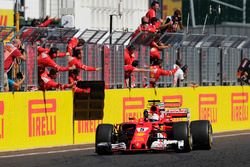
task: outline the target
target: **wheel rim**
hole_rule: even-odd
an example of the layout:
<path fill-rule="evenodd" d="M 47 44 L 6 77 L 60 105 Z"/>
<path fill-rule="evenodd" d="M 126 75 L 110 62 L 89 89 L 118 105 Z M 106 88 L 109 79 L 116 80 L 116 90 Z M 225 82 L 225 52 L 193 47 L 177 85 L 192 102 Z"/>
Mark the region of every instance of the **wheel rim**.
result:
<path fill-rule="evenodd" d="M 191 134 L 190 134 L 188 139 L 190 150 L 192 150 L 193 143 L 193 139 Z"/>
<path fill-rule="evenodd" d="M 209 125 L 208 134 L 209 134 L 208 137 L 209 143 L 208 143 L 211 148 L 213 142 L 212 131 L 211 125 Z"/>

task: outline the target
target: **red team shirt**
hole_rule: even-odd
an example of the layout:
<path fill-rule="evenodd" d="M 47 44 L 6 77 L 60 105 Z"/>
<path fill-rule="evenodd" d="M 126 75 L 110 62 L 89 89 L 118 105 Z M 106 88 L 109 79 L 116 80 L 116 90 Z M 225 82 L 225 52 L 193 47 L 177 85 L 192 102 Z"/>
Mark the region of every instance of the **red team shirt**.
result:
<path fill-rule="evenodd" d="M 151 49 L 150 50 L 150 58 L 155 58 L 160 59 L 161 58 L 161 54 L 160 50 L 156 47 L 157 44 L 153 41 L 150 45 Z"/>
<path fill-rule="evenodd" d="M 39 68 L 51 67 L 52 68 L 56 69 L 58 71 L 69 71 L 69 67 L 64 67 L 60 66 L 57 64 L 55 62 L 49 55 L 44 52 L 38 56 L 38 64 Z"/>
<path fill-rule="evenodd" d="M 134 57 L 131 56 L 128 49 L 126 48 L 124 52 L 124 65 L 128 65 L 132 64 L 133 60 L 134 62 Z"/>
<path fill-rule="evenodd" d="M 90 93 L 90 88 L 82 89 L 83 88 L 78 88 L 75 83 L 72 88 L 73 92 L 78 93 Z M 74 83 L 78 81 L 82 81 L 81 80 L 80 76 L 75 77 L 71 76 L 69 76 L 69 82 L 70 84 Z"/>
<path fill-rule="evenodd" d="M 134 75 L 133 74 L 132 75 L 133 71 L 137 68 L 135 67 L 130 64 L 131 65 L 124 65 L 125 79 L 125 86 L 128 87 L 126 80 L 129 79 L 130 75 L 131 77 L 131 87 L 134 87 L 136 85 L 134 84 L 136 79 Z"/>
<path fill-rule="evenodd" d="M 77 69 L 81 69 L 87 71 L 96 71 L 96 68 L 89 66 L 87 66 L 81 63 L 81 60 L 76 58 L 77 57 L 69 57 L 68 60 L 69 58 L 68 65 L 70 67 L 72 67 L 74 65 Z"/>
<path fill-rule="evenodd" d="M 76 47 L 78 43 L 78 39 L 74 37 L 69 41 L 69 42 L 67 46 L 67 52 L 69 52 L 69 53 L 72 57 L 73 52 L 73 48 L 75 48 Z"/>
<path fill-rule="evenodd" d="M 132 35 L 131 38 L 131 40 L 135 37 L 142 31 L 146 31 L 154 33 L 156 32 L 156 30 L 155 26 L 150 25 L 146 24 L 148 25 L 140 25 L 135 31 Z"/>
<path fill-rule="evenodd" d="M 14 52 L 13 50 L 6 58 L 5 56 L 4 63 L 4 71 L 7 72 L 9 71 L 12 66 L 13 63 L 15 58 L 17 58 L 23 55 L 21 53 L 17 48 L 15 50 L 14 48 Z"/>
<path fill-rule="evenodd" d="M 169 76 L 174 74 L 177 70 L 177 68 L 175 69 L 169 70 L 165 70 L 161 68 L 158 66 L 151 66 L 150 69 L 150 87 L 155 87 L 156 82 L 159 80 L 160 76 Z"/>
<path fill-rule="evenodd" d="M 65 90 L 64 89 L 72 87 L 70 84 L 65 84 L 63 85 L 54 81 L 52 78 L 45 74 L 44 73 L 41 77 L 40 84 L 39 83 L 40 87 L 40 90 L 47 90 L 56 89 L 60 88 L 61 90 Z"/>
<path fill-rule="evenodd" d="M 150 8 L 146 14 L 146 15 L 149 19 L 150 20 L 152 19 L 150 18 L 156 17 L 156 13 L 154 9 Z"/>

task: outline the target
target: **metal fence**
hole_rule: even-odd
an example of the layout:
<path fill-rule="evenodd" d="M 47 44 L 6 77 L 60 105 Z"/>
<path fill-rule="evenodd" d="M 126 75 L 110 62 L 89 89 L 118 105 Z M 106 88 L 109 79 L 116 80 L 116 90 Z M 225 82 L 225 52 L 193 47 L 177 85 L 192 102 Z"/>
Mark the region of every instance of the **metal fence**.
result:
<path fill-rule="evenodd" d="M 206 25 L 205 28 L 205 30 L 203 26 L 199 26 L 193 27 L 189 29 L 190 33 L 195 34 L 202 34 L 200 33 L 209 34 L 223 34 L 228 36 L 233 35 L 246 36 L 250 36 L 250 31 L 249 24 L 245 24 L 230 23 L 232 24 L 218 25 Z"/>
<path fill-rule="evenodd" d="M 103 59 L 102 48 L 102 42 L 99 41 L 107 34 L 107 31 L 88 30 L 89 29 L 86 30 L 78 37 L 84 39 L 86 42 L 86 44 L 84 48 L 83 49 L 84 56 L 82 60 L 82 63 L 88 66 L 97 67 L 101 67 L 103 68 L 104 63 Z M 82 71 L 81 74 L 83 80 L 87 80 L 89 81 L 94 80 L 98 81 L 103 80 L 103 69 L 100 71 Z"/>
<path fill-rule="evenodd" d="M 88 72 L 81 70 L 82 79 L 86 81 L 95 80 L 105 80 L 105 89 L 111 89 L 124 88 L 124 51 L 127 45 L 133 44 L 137 47 L 136 57 L 139 61 L 139 68 L 148 68 L 150 65 L 150 43 L 156 38 L 165 44 L 169 44 L 173 47 L 162 50 L 161 55 L 163 62 L 163 68 L 167 70 L 171 70 L 177 59 L 181 59 L 184 64 L 188 65 L 188 74 L 186 79 L 182 82 L 182 86 L 188 86 L 191 84 L 198 84 L 202 86 L 233 85 L 240 85 L 236 77 L 237 69 L 240 63 L 243 58 L 250 58 L 250 40 L 244 36 L 214 35 L 177 33 L 173 34 L 168 33 L 158 37 L 153 33 L 145 32 L 141 32 L 137 37 L 130 41 L 131 32 L 124 32 L 116 31 L 110 34 L 106 31 L 96 30 L 86 30 L 78 36 L 86 41 L 83 49 L 84 53 L 82 63 L 88 66 L 98 67 L 102 67 L 101 71 Z M 21 70 L 25 72 L 27 78 L 24 85 L 26 91 L 38 86 L 37 61 L 37 44 L 33 41 L 42 40 L 47 47 L 54 46 L 59 48 L 62 52 L 66 51 L 67 43 L 79 30 L 73 29 L 53 29 L 53 30 L 41 28 L 27 28 L 22 30 L 19 34 L 22 38 L 25 48 L 27 56 L 27 61 L 20 66 Z M 148 84 L 149 78 L 149 72 L 133 74 L 137 77 L 135 83 L 137 87 L 141 88 Z M 159 87 L 172 87 L 173 77 L 161 77 L 157 85 Z M 68 72 L 60 72 L 60 76 L 57 81 L 63 84 L 68 83 Z M 1 67 L 0 78 L 0 84 L 1 92 L 3 89 L 3 56 L 1 56 L 0 63 Z M 67 57 L 54 59 L 59 65 L 64 66 L 68 65 Z M 0 41 L 0 54 L 3 55 L 3 43 Z M 27 36 L 27 31 L 31 32 Z"/>
<path fill-rule="evenodd" d="M 0 42 L 0 91 L 3 91 L 4 89 L 4 43 L 2 42 Z"/>
<path fill-rule="evenodd" d="M 22 63 L 19 70 L 25 74 L 26 78 L 26 79 L 23 85 L 22 86 L 23 88 L 21 89 L 30 91 L 32 90 L 36 90 L 38 86 L 38 75 L 37 54 L 37 47 L 36 43 L 24 42 L 25 47 L 26 61 Z"/>
<path fill-rule="evenodd" d="M 15 27 L 1 26 L 0 27 L 0 91 L 4 91 L 4 42 L 9 42 L 10 38 L 15 35 Z"/>

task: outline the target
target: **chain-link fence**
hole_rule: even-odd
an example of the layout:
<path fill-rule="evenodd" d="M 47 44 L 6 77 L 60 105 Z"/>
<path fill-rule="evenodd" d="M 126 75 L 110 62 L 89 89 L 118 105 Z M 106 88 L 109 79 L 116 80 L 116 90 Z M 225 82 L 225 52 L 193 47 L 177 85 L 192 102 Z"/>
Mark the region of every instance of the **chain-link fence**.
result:
<path fill-rule="evenodd" d="M 5 42 L 9 42 L 9 41 L 15 34 L 15 27 L 1 26 L 0 27 L 0 91 L 4 91 L 4 85 L 6 81 L 6 79 L 4 82 L 4 62 L 6 58 L 7 60 L 7 55 L 5 55 L 4 50 L 4 44 Z"/>
<path fill-rule="evenodd" d="M 3 91 L 4 89 L 4 43 L 2 42 L 0 42 L 0 91 Z"/>
<path fill-rule="evenodd" d="M 136 46 L 136 59 L 139 60 L 139 68 L 149 69 L 150 63 L 150 43 L 157 38 L 162 44 L 171 44 L 170 48 L 161 50 L 161 57 L 163 61 L 163 67 L 166 71 L 172 69 L 177 59 L 182 60 L 182 64 L 188 66 L 188 73 L 181 85 L 188 86 L 191 84 L 197 84 L 203 86 L 232 85 L 240 85 L 236 76 L 237 70 L 241 60 L 244 58 L 250 58 L 250 41 L 247 37 L 243 36 L 210 35 L 198 34 L 172 34 L 168 33 L 164 34 L 160 37 L 153 33 L 146 32 L 142 32 L 135 38 L 130 40 L 132 32 L 122 32 L 116 31 L 110 34 L 106 31 L 98 30 L 85 30 L 78 38 L 84 39 L 86 43 L 83 48 L 84 55 L 82 61 L 83 64 L 94 67 L 102 67 L 101 71 L 85 71 L 81 70 L 81 76 L 84 81 L 96 81 L 105 80 L 105 89 L 110 89 L 125 88 L 124 75 L 124 52 L 126 47 L 132 44 Z M 55 29 L 51 30 L 42 28 L 23 28 L 19 34 L 25 46 L 25 52 L 27 56 L 27 60 L 20 67 L 20 71 L 23 71 L 27 77 L 24 84 L 25 90 L 32 90 L 32 88 L 38 86 L 37 57 L 37 45 L 35 41 L 40 41 L 48 47 L 55 46 L 62 52 L 66 52 L 67 44 L 70 39 L 79 31 L 75 29 Z M 149 84 L 149 72 L 134 72 L 135 78 L 135 86 L 141 88 Z M 173 77 L 165 77 L 161 76 L 156 87 L 173 87 Z M 0 78 L 0 86 L 2 92 L 3 90 L 3 76 L 4 72 L 3 67 L 4 44 L 0 41 L 0 53 L 1 57 L 0 62 L 1 67 Z M 60 72 L 60 76 L 56 81 L 64 84 L 68 83 L 68 72 Z M 67 57 L 54 59 L 59 66 L 68 66 L 68 62 Z"/>

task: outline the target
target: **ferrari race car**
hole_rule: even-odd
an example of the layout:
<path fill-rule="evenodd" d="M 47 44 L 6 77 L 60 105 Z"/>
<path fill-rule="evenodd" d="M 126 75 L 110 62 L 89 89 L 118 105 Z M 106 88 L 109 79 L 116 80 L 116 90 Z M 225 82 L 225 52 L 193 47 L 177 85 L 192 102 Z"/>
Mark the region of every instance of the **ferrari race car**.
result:
<path fill-rule="evenodd" d="M 190 122 L 190 113 L 188 108 L 181 108 L 180 103 L 170 102 L 160 102 L 160 100 L 149 100 L 147 109 L 145 109 L 143 114 L 143 118 L 137 119 L 133 118 L 128 119 L 131 121 L 118 124 L 114 125 L 110 124 L 99 124 L 96 130 L 96 136 L 95 149 L 96 153 L 100 155 L 111 154 L 118 151 L 122 152 L 131 151 L 141 151 L 160 150 L 165 151 L 170 150 L 174 150 L 178 152 L 189 152 L 193 149 L 211 149 L 212 143 L 212 126 L 208 120 L 198 120 Z M 181 121 L 173 121 L 176 119 Z M 185 122 L 181 120 L 185 118 Z"/>

